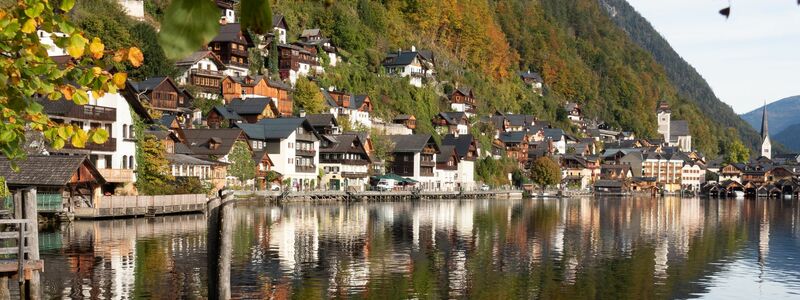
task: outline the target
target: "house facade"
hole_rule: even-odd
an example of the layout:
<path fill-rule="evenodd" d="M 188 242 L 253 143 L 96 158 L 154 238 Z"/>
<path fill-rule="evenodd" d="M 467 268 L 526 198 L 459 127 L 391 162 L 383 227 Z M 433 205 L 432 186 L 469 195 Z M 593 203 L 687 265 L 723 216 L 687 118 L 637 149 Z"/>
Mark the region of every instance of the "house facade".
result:
<path fill-rule="evenodd" d="M 222 80 L 225 76 L 224 74 L 225 66 L 219 58 L 213 52 L 206 50 L 195 52 L 189 56 L 176 62 L 176 67 L 181 73 L 175 80 L 178 85 L 183 86 L 190 85 L 198 88 L 198 92 L 197 97 L 201 97 L 207 99 L 218 99 L 220 96 L 220 88 Z"/>
<path fill-rule="evenodd" d="M 291 90 L 290 86 L 280 81 L 270 80 L 263 76 L 244 76 L 240 77 L 228 76 L 222 80 L 222 94 L 226 104 L 234 99 L 239 98 L 245 99 L 255 97 L 267 97 L 277 99 L 277 106 L 281 116 L 292 116 L 293 112 L 293 102 L 290 94 Z"/>
<path fill-rule="evenodd" d="M 657 185 L 665 191 L 670 193 L 679 192 L 681 188 L 682 171 L 684 160 L 670 154 L 656 153 L 652 152 L 645 155 L 642 165 L 643 171 L 642 170 L 643 177 L 652 177 L 656 179 Z"/>
<path fill-rule="evenodd" d="M 477 106 L 477 102 L 473 93 L 473 89 L 466 87 L 462 87 L 454 90 L 449 97 L 450 102 L 450 106 L 453 111 L 466 113 L 467 117 L 473 117 L 477 112 L 476 108 Z"/>
<path fill-rule="evenodd" d="M 423 79 L 432 77 L 434 64 L 431 55 L 426 55 L 427 52 L 418 52 L 413 45 L 409 51 L 398 50 L 397 52 L 392 52 L 387 55 L 382 64 L 387 74 L 393 76 L 408 77 L 410 85 L 417 87 L 422 87 L 423 83 Z"/>
<path fill-rule="evenodd" d="M 288 80 L 293 87 L 299 77 L 306 77 L 312 74 L 324 73 L 324 69 L 320 64 L 319 59 L 316 54 L 309 51 L 302 47 L 288 44 L 280 44 L 278 47 L 279 67 L 280 77 L 284 80 Z"/>
<path fill-rule="evenodd" d="M 223 63 L 225 64 L 226 68 L 223 73 L 229 76 L 245 76 L 249 75 L 249 58 L 248 49 L 254 46 L 252 39 L 247 31 L 243 31 L 239 23 L 225 23 L 220 26 L 220 30 L 218 35 L 214 37 L 208 45 L 208 49 L 218 56 Z"/>
<path fill-rule="evenodd" d="M 475 162 L 479 156 L 479 149 L 476 139 L 470 134 L 465 134 L 459 135 L 449 134 L 443 136 L 442 141 L 443 146 L 449 145 L 454 147 L 459 159 L 457 166 L 456 183 L 456 187 L 467 190 L 471 190 L 476 188 L 474 177 Z"/>
<path fill-rule="evenodd" d="M 369 179 L 369 167 L 371 160 L 365 144 L 358 134 L 350 133 L 335 135 L 323 135 L 321 140 L 320 149 L 320 168 L 324 174 L 321 179 L 321 186 L 327 190 L 346 191 L 364 191 Z"/>
<path fill-rule="evenodd" d="M 387 136 L 394 144 L 395 146 L 392 152 L 393 159 L 389 171 L 398 175 L 411 178 L 417 181 L 420 188 L 425 189 L 433 189 L 439 186 L 438 182 L 434 172 L 436 165 L 435 155 L 439 152 L 439 147 L 435 142 L 432 136 L 428 134 L 415 134 L 411 135 L 391 135 Z"/>

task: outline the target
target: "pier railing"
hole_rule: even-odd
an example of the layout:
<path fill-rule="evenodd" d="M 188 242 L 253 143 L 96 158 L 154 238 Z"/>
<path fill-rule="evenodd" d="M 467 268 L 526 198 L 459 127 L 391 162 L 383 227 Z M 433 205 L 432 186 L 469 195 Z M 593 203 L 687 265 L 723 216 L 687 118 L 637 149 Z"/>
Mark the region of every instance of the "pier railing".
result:
<path fill-rule="evenodd" d="M 75 216 L 78 218 L 94 218 L 126 216 L 153 215 L 198 211 L 204 211 L 207 198 L 205 194 L 185 194 L 181 195 L 136 196 L 103 196 L 95 202 L 95 207 L 85 208 L 75 208 Z"/>

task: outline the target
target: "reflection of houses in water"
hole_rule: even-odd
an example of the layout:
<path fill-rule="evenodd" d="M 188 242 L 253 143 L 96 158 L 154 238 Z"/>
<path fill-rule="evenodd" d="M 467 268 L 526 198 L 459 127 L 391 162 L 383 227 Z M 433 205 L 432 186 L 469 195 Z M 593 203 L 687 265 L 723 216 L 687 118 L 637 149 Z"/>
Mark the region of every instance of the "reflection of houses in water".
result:
<path fill-rule="evenodd" d="M 87 298 L 99 298 L 126 299 L 131 298 L 138 277 L 157 274 L 160 270 L 141 270 L 142 266 L 151 266 L 141 260 L 153 259 L 150 254 L 137 252 L 137 244 L 145 240 L 159 240 L 159 250 L 171 254 L 158 257 L 159 266 L 178 274 L 187 274 L 183 280 L 188 282 L 172 282 L 162 281 L 157 283 L 168 288 L 160 294 L 169 297 L 180 297 L 178 289 L 169 288 L 193 286 L 198 289 L 206 284 L 200 280 L 200 275 L 206 272 L 188 261 L 195 261 L 198 253 L 205 253 L 205 233 L 206 223 L 203 215 L 190 215 L 188 216 L 169 216 L 152 219 L 114 220 L 83 222 L 73 222 L 60 233 L 66 247 L 62 251 L 66 257 L 65 268 L 48 268 L 43 275 L 44 284 L 51 288 L 60 290 L 62 295 L 69 295 Z M 62 254 L 53 257 L 43 254 L 44 258 L 49 261 L 58 260 Z"/>
<path fill-rule="evenodd" d="M 764 270 L 769 252 L 770 229 L 770 225 L 768 211 L 768 206 L 762 198 L 761 200 L 755 200 L 758 201 L 762 201 L 762 210 L 761 221 L 759 225 L 759 233 L 758 237 L 759 241 L 758 254 L 758 259 L 760 270 L 759 279 L 763 280 Z"/>

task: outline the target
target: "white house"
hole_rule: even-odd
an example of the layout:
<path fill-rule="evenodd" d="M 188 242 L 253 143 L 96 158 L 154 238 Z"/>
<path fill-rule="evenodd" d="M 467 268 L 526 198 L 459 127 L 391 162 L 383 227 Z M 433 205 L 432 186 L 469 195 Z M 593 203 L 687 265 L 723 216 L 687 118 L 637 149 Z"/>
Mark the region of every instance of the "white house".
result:
<path fill-rule="evenodd" d="M 398 50 L 397 52 L 392 52 L 387 55 L 382 64 L 387 74 L 402 77 L 409 77 L 409 83 L 416 87 L 422 87 L 423 83 L 423 78 L 428 78 L 433 76 L 433 71 L 434 63 L 432 54 L 428 51 L 420 51 L 419 53 L 413 45 L 409 51 Z"/>
<path fill-rule="evenodd" d="M 144 6 L 144 0 L 116 0 L 120 4 L 127 15 L 135 19 L 140 21 L 144 20 L 145 15 Z"/>
<path fill-rule="evenodd" d="M 699 191 L 702 184 L 705 183 L 706 171 L 704 167 L 701 164 L 693 162 L 685 162 L 681 170 L 681 190 Z"/>
<path fill-rule="evenodd" d="M 436 167 L 434 171 L 437 182 L 435 189 L 445 191 L 454 191 L 458 189 L 459 176 L 458 167 L 460 163 L 460 158 L 455 149 L 455 145 L 442 145 L 440 148 L 440 153 L 436 154 Z"/>
<path fill-rule="evenodd" d="M 65 37 L 66 34 L 59 32 L 52 33 L 41 30 L 37 30 L 37 34 L 39 38 L 41 44 L 45 46 L 47 49 L 48 56 L 54 57 L 55 56 L 68 56 L 67 52 L 63 49 L 55 45 L 55 41 L 53 40 L 52 35 L 59 37 Z"/>
<path fill-rule="evenodd" d="M 288 27 L 284 17 L 279 14 L 273 14 L 272 20 L 273 28 L 273 32 L 274 36 L 280 44 L 285 44 L 287 41 L 287 33 Z"/>
<path fill-rule="evenodd" d="M 231 0 L 217 0 L 215 1 L 221 12 L 221 19 L 228 23 L 236 23 L 235 6 L 235 1 Z"/>
<path fill-rule="evenodd" d="M 324 174 L 321 179 L 321 186 L 327 190 L 352 191 L 363 191 L 368 183 L 369 179 L 369 166 L 371 159 L 369 155 L 364 141 L 362 141 L 358 134 L 348 133 L 347 134 L 331 135 L 323 135 L 321 140 L 320 153 L 320 169 L 322 169 Z"/>
<path fill-rule="evenodd" d="M 459 159 L 457 166 L 456 183 L 456 188 L 460 188 L 466 190 L 470 190 L 476 187 L 474 180 L 474 167 L 476 159 L 478 158 L 479 148 L 475 139 L 471 134 L 465 134 L 457 135 L 449 134 L 442 137 L 442 147 L 447 146 L 453 146 Z"/>
<path fill-rule="evenodd" d="M 321 92 L 329 109 L 329 112 L 337 118 L 343 116 L 350 120 L 350 126 L 372 128 L 372 123 L 370 115 L 373 109 L 372 101 L 368 95 L 353 95 L 346 92 L 334 90 L 332 86 L 329 90 L 321 89 Z"/>
<path fill-rule="evenodd" d="M 176 83 L 182 86 L 189 85 L 195 86 L 199 89 L 197 97 L 208 99 L 216 99 L 220 98 L 220 92 L 221 82 L 225 76 L 224 71 L 226 67 L 216 54 L 208 50 L 195 51 L 191 56 L 189 56 L 176 62 L 176 67 L 182 73 L 175 79 Z"/>
<path fill-rule="evenodd" d="M 542 130 L 544 131 L 545 139 L 551 141 L 554 149 L 560 154 L 566 154 L 567 147 L 566 136 L 563 130 L 558 128 L 546 128 Z"/>
<path fill-rule="evenodd" d="M 263 119 L 254 124 L 235 124 L 244 131 L 250 141 L 263 141 L 268 154 L 274 164 L 273 170 L 283 175 L 283 180 L 289 180 L 292 191 L 315 189 L 319 180 L 318 175 L 320 136 L 305 118 L 276 118 L 274 119 Z"/>

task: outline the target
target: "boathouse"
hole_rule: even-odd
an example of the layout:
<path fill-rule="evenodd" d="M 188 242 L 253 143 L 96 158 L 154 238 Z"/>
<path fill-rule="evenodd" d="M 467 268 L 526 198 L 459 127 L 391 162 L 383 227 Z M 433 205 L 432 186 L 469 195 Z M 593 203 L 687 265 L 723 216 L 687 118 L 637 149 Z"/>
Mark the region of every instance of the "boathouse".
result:
<path fill-rule="evenodd" d="M 4 157 L 0 157 L 0 176 L 5 177 L 5 182 L 10 192 L 27 187 L 35 187 L 37 191 L 37 204 L 39 213 L 58 213 L 64 211 L 70 211 L 75 207 L 85 207 L 92 206 L 95 200 L 101 196 L 101 187 L 106 181 L 86 156 L 72 156 L 54 155 L 52 156 L 30 156 L 26 159 L 15 162 L 19 170 L 15 172 L 12 168 L 12 161 Z M 10 203 L 10 197 L 6 197 L 6 203 Z"/>

